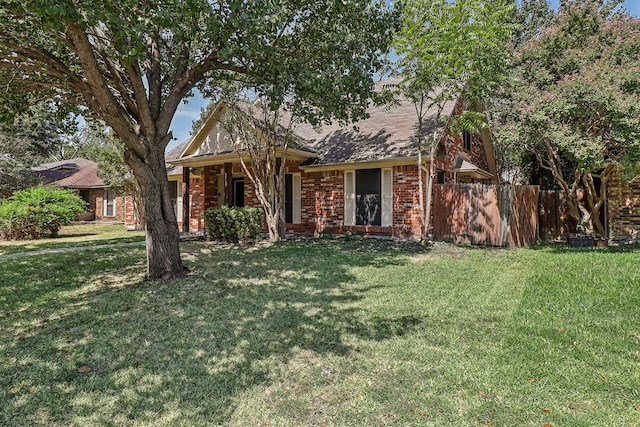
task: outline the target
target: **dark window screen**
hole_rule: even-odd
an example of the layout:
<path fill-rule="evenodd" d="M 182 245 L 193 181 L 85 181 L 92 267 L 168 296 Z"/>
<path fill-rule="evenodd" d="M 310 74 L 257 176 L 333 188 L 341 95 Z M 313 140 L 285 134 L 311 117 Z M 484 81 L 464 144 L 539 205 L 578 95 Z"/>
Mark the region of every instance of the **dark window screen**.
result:
<path fill-rule="evenodd" d="M 90 191 L 88 190 L 79 190 L 79 194 L 80 198 L 88 204 L 90 203 Z"/>
<path fill-rule="evenodd" d="M 465 130 L 464 130 L 463 134 L 463 138 L 464 148 L 467 150 L 471 150 L 471 135 L 469 131 Z"/>
<path fill-rule="evenodd" d="M 284 184 L 285 191 L 285 202 L 284 206 L 285 220 L 286 223 L 293 223 L 293 182 L 291 174 L 285 174 L 285 186 Z"/>
<path fill-rule="evenodd" d="M 356 171 L 356 225 L 381 225 L 381 169 L 360 169 Z"/>

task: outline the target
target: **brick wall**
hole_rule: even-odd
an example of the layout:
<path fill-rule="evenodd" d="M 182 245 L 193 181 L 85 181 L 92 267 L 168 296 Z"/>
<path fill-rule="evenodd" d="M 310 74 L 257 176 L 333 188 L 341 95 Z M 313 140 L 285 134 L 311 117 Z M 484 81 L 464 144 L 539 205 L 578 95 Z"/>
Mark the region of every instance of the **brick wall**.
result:
<path fill-rule="evenodd" d="M 437 169 L 445 171 L 445 183 L 454 183 L 454 173 L 453 171 L 456 159 L 460 156 L 467 159 L 474 164 L 485 171 L 489 171 L 486 155 L 481 135 L 477 133 L 471 133 L 471 150 L 464 149 L 463 135 L 454 135 L 447 124 L 441 144 L 444 149 L 444 157 L 437 157 L 435 162 Z M 464 101 L 461 97 L 454 108 L 453 116 L 458 115 L 463 111 L 464 105 Z"/>
<path fill-rule="evenodd" d="M 197 231 L 205 229 L 204 221 L 205 199 L 205 187 L 204 172 L 199 176 L 191 175 L 190 180 L 190 195 L 189 199 L 190 213 L 190 220 L 189 227 L 190 231 Z"/>
<path fill-rule="evenodd" d="M 106 190 L 100 189 L 96 189 L 90 191 L 90 205 L 92 209 L 95 209 L 95 215 L 96 221 L 123 222 L 125 221 L 125 199 L 122 194 L 116 192 L 115 203 L 115 216 L 104 216 L 104 197 Z"/>
<path fill-rule="evenodd" d="M 343 225 L 344 209 L 344 173 L 341 171 L 325 171 L 323 172 L 313 172 L 309 173 L 303 172 L 301 175 L 301 227 L 304 231 L 312 233 L 320 233 L 325 231 L 338 232 Z"/>
<path fill-rule="evenodd" d="M 131 192 L 127 191 L 125 195 L 124 202 L 125 203 L 124 210 L 124 224 L 126 228 L 131 230 L 139 228 L 139 224 L 136 217 L 134 201 L 133 200 L 133 196 Z"/>
<path fill-rule="evenodd" d="M 623 239 L 640 240 L 640 182 L 626 182 L 617 175 L 614 175 L 610 180 L 607 187 L 607 209 L 609 229 L 609 233 L 616 239 Z"/>
<path fill-rule="evenodd" d="M 408 165 L 406 166 L 398 166 L 393 168 L 393 236 L 401 238 L 419 238 L 421 233 L 420 210 L 418 188 L 418 169 L 416 165 Z M 425 177 L 423 175 L 423 184 Z"/>

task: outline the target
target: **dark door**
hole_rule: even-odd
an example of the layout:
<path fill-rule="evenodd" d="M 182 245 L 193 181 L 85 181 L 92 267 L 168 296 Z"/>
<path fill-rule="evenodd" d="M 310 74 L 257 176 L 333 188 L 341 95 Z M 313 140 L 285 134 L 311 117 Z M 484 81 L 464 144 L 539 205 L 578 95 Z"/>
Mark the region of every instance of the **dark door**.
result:
<path fill-rule="evenodd" d="M 240 207 L 244 207 L 244 178 L 233 178 L 233 206 Z"/>
<path fill-rule="evenodd" d="M 291 174 L 285 174 L 285 198 L 284 202 L 285 223 L 293 223 L 293 182 Z"/>

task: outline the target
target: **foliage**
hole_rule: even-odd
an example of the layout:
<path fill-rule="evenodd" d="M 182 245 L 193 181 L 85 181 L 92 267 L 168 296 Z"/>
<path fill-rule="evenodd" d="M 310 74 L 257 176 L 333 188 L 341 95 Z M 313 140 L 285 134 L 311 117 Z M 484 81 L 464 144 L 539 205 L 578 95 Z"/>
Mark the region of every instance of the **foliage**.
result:
<path fill-rule="evenodd" d="M 263 211 L 259 208 L 247 206 L 243 207 L 236 207 L 222 206 L 214 209 L 209 209 L 205 211 L 205 225 L 208 233 L 211 237 L 228 241 L 235 242 L 251 240 L 255 241 L 259 239 L 263 221 Z"/>
<path fill-rule="evenodd" d="M 514 22 L 517 26 L 517 30 L 513 36 L 513 46 L 518 47 L 539 36 L 544 29 L 549 27 L 553 22 L 555 16 L 554 11 L 547 0 L 521 0 L 514 14 Z"/>
<path fill-rule="evenodd" d="M 419 194 L 422 213 L 422 234 L 425 239 L 429 228 L 432 189 L 435 173 L 434 158 L 438 148 L 441 115 L 447 103 L 454 101 L 464 94 L 465 110 L 452 123 L 453 129 L 459 131 L 463 128 L 476 131 L 485 125 L 486 117 L 478 112 L 500 87 L 505 77 L 510 58 L 506 46 L 510 40 L 514 29 L 512 18 L 514 2 L 506 0 L 488 2 L 479 0 L 414 0 L 406 3 L 403 9 L 403 27 L 396 37 L 394 45 L 401 57 L 399 65 L 401 78 L 400 91 L 415 104 L 417 115 L 416 141 L 419 153 L 418 166 L 422 171 L 422 150 L 426 147 L 430 160 L 426 188 L 426 201 L 423 189 L 422 174 L 419 183 Z M 425 144 L 423 132 L 426 113 L 436 107 L 435 123 L 433 135 L 429 135 Z"/>
<path fill-rule="evenodd" d="M 37 239 L 49 236 L 56 236 L 60 228 L 64 225 L 70 224 L 75 219 L 75 215 L 85 211 L 86 203 L 71 191 L 53 186 L 44 186 L 40 185 L 27 190 L 18 191 L 9 199 L 0 202 L 0 239 Z"/>
<path fill-rule="evenodd" d="M 62 125 L 57 124 L 60 119 L 56 112 L 51 110 L 51 106 L 42 103 L 33 105 L 25 112 L 16 116 L 8 123 L 0 123 L 0 197 L 8 197 L 15 191 L 25 189 L 38 184 L 40 178 L 31 168 L 45 162 L 59 160 L 65 143 L 62 134 L 72 128 L 68 122 L 69 117 L 62 118 Z"/>
<path fill-rule="evenodd" d="M 599 212 L 604 202 L 606 182 L 614 171 L 625 165 L 636 165 L 640 137 L 640 21 L 623 12 L 612 12 L 613 3 L 600 1 L 566 1 L 561 7 L 554 25 L 542 31 L 539 36 L 518 48 L 515 54 L 514 85 L 510 92 L 511 99 L 504 106 L 500 138 L 508 151 L 515 153 L 529 152 L 536 157 L 539 166 L 551 172 L 571 203 L 571 214 L 578 223 L 589 219 L 598 234 L 603 234 L 604 229 L 599 219 Z M 578 190 L 582 187 L 587 199 L 584 207 L 578 203 Z M 599 184 L 593 177 L 599 173 Z"/>
<path fill-rule="evenodd" d="M 10 110 L 20 108 L 16 92 L 26 92 L 56 101 L 82 106 L 84 113 L 104 121 L 125 144 L 125 159 L 137 180 L 144 200 L 144 213 L 149 244 L 148 276 L 169 278 L 183 274 L 178 245 L 177 223 L 165 177 L 164 151 L 172 137 L 170 127 L 177 108 L 197 88 L 206 96 L 218 94 L 224 82 L 235 81 L 269 99 L 275 109 L 285 103 L 311 121 L 347 121 L 364 114 L 373 90 L 372 77 L 381 64 L 381 54 L 386 52 L 396 17 L 384 1 L 354 0 L 343 2 L 313 0 L 270 2 L 259 0 L 196 0 L 172 2 L 148 0 L 61 0 L 6 0 L 0 5 L 0 80 L 3 90 L 0 94 Z"/>

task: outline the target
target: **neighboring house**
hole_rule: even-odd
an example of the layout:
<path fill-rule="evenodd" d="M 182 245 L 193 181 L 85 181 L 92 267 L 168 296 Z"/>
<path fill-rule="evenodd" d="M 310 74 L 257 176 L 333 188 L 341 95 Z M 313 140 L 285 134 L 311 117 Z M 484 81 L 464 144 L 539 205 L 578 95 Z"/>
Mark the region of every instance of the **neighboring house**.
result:
<path fill-rule="evenodd" d="M 614 176 L 608 181 L 606 192 L 607 196 L 606 207 L 606 219 L 605 224 L 608 224 L 608 237 L 613 240 L 640 242 L 640 177 L 627 182 L 621 177 L 620 173 L 614 173 Z"/>
<path fill-rule="evenodd" d="M 357 123 L 357 132 L 351 127 L 327 126 L 318 131 L 308 125 L 294 128 L 296 143 L 287 150 L 285 188 L 285 214 L 287 231 L 318 234 L 323 232 L 342 233 L 349 231 L 360 234 L 412 238 L 420 238 L 420 211 L 418 189 L 418 154 L 415 136 L 417 119 L 414 104 L 404 100 L 399 106 L 370 108 L 370 117 Z M 220 102 L 209 115 L 201 128 L 189 139 L 167 154 L 169 180 L 180 226 L 187 217 L 182 213 L 188 211 L 188 228 L 192 231 L 204 229 L 204 210 L 226 204 L 240 206 L 249 205 L 260 206 L 249 179 L 245 176 L 239 160 L 241 153 L 222 124 L 227 106 Z M 432 135 L 436 125 L 442 142 L 435 159 L 437 169 L 436 180 L 440 183 L 467 182 L 496 182 L 496 169 L 492 144 L 488 133 L 454 136 L 446 123 L 434 123 L 435 110 L 427 115 L 425 134 Z M 461 98 L 446 105 L 443 117 L 450 118 L 462 111 L 464 102 Z M 423 156 L 424 165 L 428 165 L 429 157 Z M 190 196 L 182 201 L 183 190 Z"/>
<path fill-rule="evenodd" d="M 98 164 L 89 160 L 80 158 L 42 164 L 32 169 L 41 176 L 45 183 L 57 185 L 64 188 L 72 189 L 87 203 L 89 216 L 80 216 L 90 220 L 124 222 L 124 198 L 118 193 L 110 189 L 108 185 L 98 175 Z"/>

